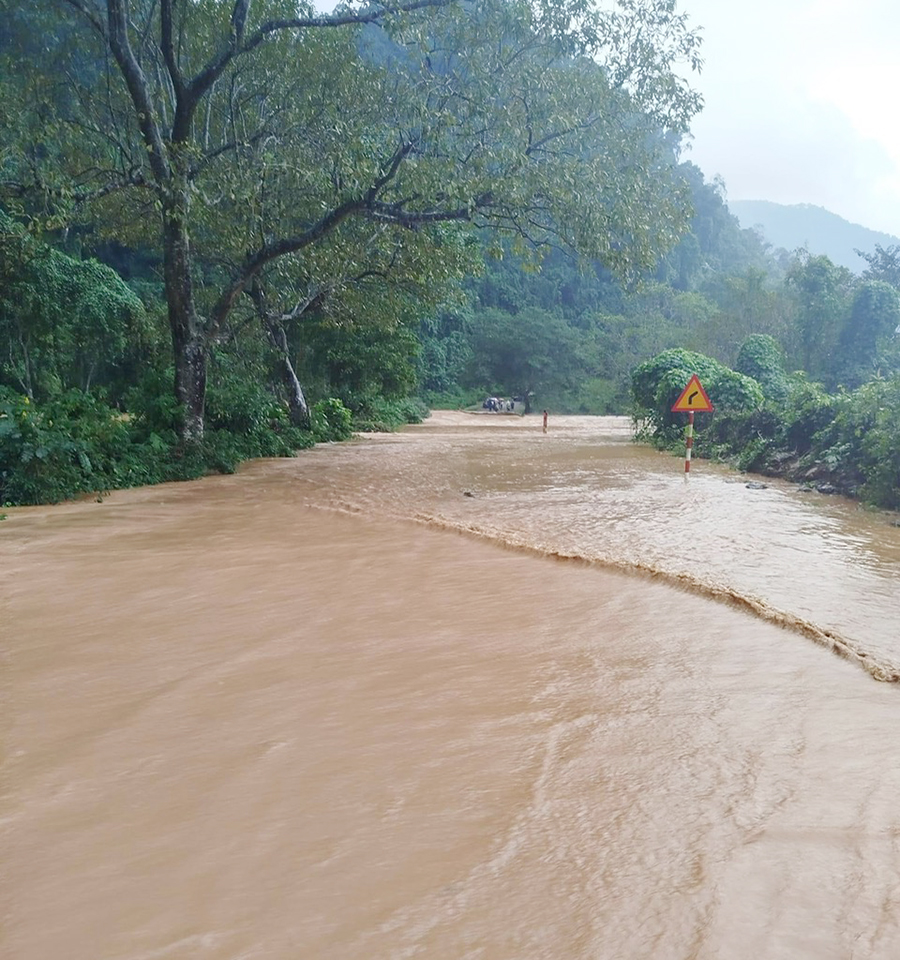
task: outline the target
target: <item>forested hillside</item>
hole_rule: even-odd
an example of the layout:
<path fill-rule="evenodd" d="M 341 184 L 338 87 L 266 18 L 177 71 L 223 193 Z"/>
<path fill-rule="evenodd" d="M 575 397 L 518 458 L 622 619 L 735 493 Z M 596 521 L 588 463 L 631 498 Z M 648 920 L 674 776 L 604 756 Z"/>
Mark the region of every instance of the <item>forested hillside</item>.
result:
<path fill-rule="evenodd" d="M 823 208 L 810 204 L 798 204 L 788 205 L 759 200 L 740 201 L 730 201 L 729 205 L 744 227 L 759 230 L 766 241 L 776 247 L 792 250 L 803 247 L 816 255 L 827 255 L 835 264 L 846 267 L 858 275 L 864 271 L 866 265 L 857 252 L 873 254 L 878 246 L 887 247 L 900 245 L 900 238 L 853 223 Z"/>
<path fill-rule="evenodd" d="M 461 303 L 421 320 L 420 382 L 431 402 L 470 402 L 487 392 L 526 397 L 563 412 L 622 413 L 629 411 L 630 372 L 643 359 L 669 347 L 683 346 L 732 361 L 748 333 L 786 334 L 788 305 L 780 287 L 786 265 L 773 258 L 753 231 L 742 229 L 726 207 L 719 185 L 706 183 L 700 169 L 683 162 L 676 173 L 689 190 L 692 215 L 678 242 L 649 269 L 618 276 L 596 261 L 578 259 L 557 248 L 547 249 L 537 267 L 500 242 L 485 250 L 480 274 L 464 281 Z"/>

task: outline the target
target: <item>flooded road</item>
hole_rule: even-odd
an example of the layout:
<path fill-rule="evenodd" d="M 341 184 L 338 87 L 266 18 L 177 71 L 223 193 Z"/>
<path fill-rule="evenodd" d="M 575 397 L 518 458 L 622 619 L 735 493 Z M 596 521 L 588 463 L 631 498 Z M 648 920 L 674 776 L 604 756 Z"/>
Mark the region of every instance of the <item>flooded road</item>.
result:
<path fill-rule="evenodd" d="M 115 493 L 103 502 L 12 510 L 0 529 L 3 738 L 0 809 L 0 954 L 13 960 L 194 958 L 610 958 L 895 958 L 900 952 L 900 688 L 889 680 L 900 661 L 900 532 L 886 516 L 779 484 L 748 491 L 745 479 L 701 461 L 685 486 L 679 460 L 632 445 L 621 420 L 553 417 L 546 437 L 535 420 L 442 414 L 399 434 L 314 449 L 293 460 L 256 462 L 232 477 Z M 822 647 L 843 644 L 846 660 Z"/>

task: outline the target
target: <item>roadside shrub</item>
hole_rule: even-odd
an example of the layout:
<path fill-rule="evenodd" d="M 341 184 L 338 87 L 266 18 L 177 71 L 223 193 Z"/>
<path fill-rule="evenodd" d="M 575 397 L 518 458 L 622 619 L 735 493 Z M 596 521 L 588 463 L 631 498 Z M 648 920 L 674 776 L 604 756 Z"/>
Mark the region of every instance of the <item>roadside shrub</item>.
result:
<path fill-rule="evenodd" d="M 860 495 L 866 500 L 889 509 L 900 509 L 900 375 L 890 379 L 870 381 L 851 393 L 844 393 L 837 399 L 834 420 L 819 436 L 822 447 L 820 455 L 841 478 L 858 482 Z"/>
<path fill-rule="evenodd" d="M 860 493 L 867 499 L 883 507 L 896 510 L 900 509 L 900 377 L 896 376 L 887 382 L 875 382 L 868 384 L 859 391 L 859 402 L 875 406 L 871 427 L 862 436 L 861 445 L 865 458 L 860 467 L 866 479 Z"/>
<path fill-rule="evenodd" d="M 137 413 L 123 413 L 108 405 L 102 397 L 74 390 L 39 405 L 7 388 L 0 387 L 0 503 L 23 505 L 58 502 L 84 494 L 167 481 L 195 479 L 211 472 L 232 473 L 241 461 L 258 457 L 293 456 L 296 450 L 315 445 L 313 433 L 290 426 L 286 412 L 277 408 L 268 422 L 260 421 L 247 430 L 208 429 L 201 445 L 185 447 L 179 442 L 175 427 L 180 413 L 169 392 L 153 397 L 153 375 L 129 394 Z"/>
<path fill-rule="evenodd" d="M 352 414 L 344 405 L 341 400 L 334 398 L 320 400 L 314 404 L 311 411 L 312 434 L 316 442 L 340 441 L 349 439 L 352 434 Z"/>
<path fill-rule="evenodd" d="M 672 413 L 671 408 L 690 379 L 695 374 L 699 377 L 715 408 L 715 416 L 736 412 L 754 410 L 762 405 L 764 398 L 759 384 L 751 378 L 731 370 L 712 358 L 681 349 L 672 349 L 664 352 L 638 366 L 632 373 L 632 390 L 633 414 L 636 424 L 644 424 L 644 435 L 665 446 L 681 436 L 681 429 L 687 421 L 687 414 Z M 699 431 L 710 425 L 713 414 L 699 413 L 694 416 Z"/>
<path fill-rule="evenodd" d="M 177 439 L 178 431 L 183 420 L 183 410 L 175 398 L 172 387 L 174 380 L 174 368 L 159 367 L 146 370 L 137 382 L 125 395 L 125 407 L 131 418 L 132 427 L 137 437 L 143 440 L 154 437 L 168 445 L 174 444 Z"/>
<path fill-rule="evenodd" d="M 413 397 L 390 400 L 373 396 L 351 398 L 348 402 L 353 414 L 353 424 L 355 429 L 361 432 L 391 432 L 405 424 L 422 422 L 429 414 L 428 408 L 421 399 Z"/>
<path fill-rule="evenodd" d="M 210 379 L 206 396 L 206 427 L 212 430 L 224 430 L 235 435 L 249 435 L 289 425 L 288 411 L 284 403 L 278 399 L 264 383 L 247 375 L 243 370 L 235 369 L 219 360 L 216 365 L 216 376 Z"/>
<path fill-rule="evenodd" d="M 837 410 L 837 399 L 826 393 L 819 384 L 808 381 L 803 374 L 795 374 L 790 381 L 789 392 L 781 414 L 782 425 L 779 432 L 780 445 L 789 450 L 793 450 L 802 455 L 811 451 L 815 445 L 820 445 L 819 435 L 833 424 Z"/>
<path fill-rule="evenodd" d="M 726 460 L 741 469 L 775 474 L 810 483 L 826 492 L 838 491 L 887 509 L 900 509 L 900 375 L 870 381 L 854 391 L 831 395 L 799 373 L 786 378 L 787 391 L 782 402 L 763 402 L 758 382 L 709 362 L 705 364 L 683 351 L 669 351 L 635 369 L 633 380 L 636 422 L 645 422 L 644 435 L 659 446 L 681 445 L 682 432 L 668 409 L 693 372 L 701 377 L 716 407 L 714 415 L 698 432 L 694 444 L 697 455 Z"/>
<path fill-rule="evenodd" d="M 158 472 L 157 451 L 134 444 L 126 418 L 100 400 L 79 391 L 69 391 L 42 405 L 33 404 L 30 399 L 0 387 L 0 502 L 19 504 L 34 504 L 64 500 L 86 492 L 100 491 L 155 481 Z"/>
<path fill-rule="evenodd" d="M 740 470 L 761 470 L 766 464 L 769 453 L 773 450 L 780 425 L 780 420 L 776 410 L 769 406 L 764 406 L 749 410 L 717 412 L 707 430 L 696 438 L 697 455 L 732 460 Z"/>

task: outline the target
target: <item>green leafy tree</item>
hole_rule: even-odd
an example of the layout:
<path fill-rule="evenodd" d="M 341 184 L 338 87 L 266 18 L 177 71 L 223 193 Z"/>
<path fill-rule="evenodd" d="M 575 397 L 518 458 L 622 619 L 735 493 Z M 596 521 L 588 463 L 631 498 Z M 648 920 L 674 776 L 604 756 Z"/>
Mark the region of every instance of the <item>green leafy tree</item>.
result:
<path fill-rule="evenodd" d="M 657 279 L 668 283 L 680 290 L 704 289 L 714 274 L 727 276 L 748 270 L 772 270 L 773 264 L 766 245 L 754 231 L 741 228 L 739 221 L 729 210 L 726 201 L 724 184 L 719 177 L 707 182 L 700 168 L 691 163 L 682 163 L 678 169 L 690 188 L 692 207 L 692 216 L 687 229 L 675 247 L 660 262 L 657 268 Z"/>
<path fill-rule="evenodd" d="M 867 262 L 868 266 L 863 275 L 863 280 L 877 280 L 887 283 L 896 289 L 900 291 L 900 245 L 891 245 L 884 247 L 879 244 L 875 244 L 875 251 L 870 253 L 858 250 L 854 251 Z"/>
<path fill-rule="evenodd" d="M 146 318 L 142 302 L 113 270 L 95 261 L 79 261 L 35 240 L 0 210 L 0 343 L 4 344 L 0 358 L 0 381 L 18 388 L 31 399 L 42 399 L 72 388 L 88 391 L 99 376 L 123 359 L 130 342 L 139 337 Z"/>
<path fill-rule="evenodd" d="M 419 335 L 420 348 L 418 367 L 418 381 L 426 394 L 446 394 L 459 389 L 465 377 L 465 373 L 473 358 L 470 336 L 470 330 L 473 322 L 471 312 L 467 309 L 447 309 L 426 315 L 420 320 Z"/>
<path fill-rule="evenodd" d="M 845 401 L 836 418 L 836 424 L 846 438 L 849 447 L 847 460 L 863 475 L 862 496 L 883 507 L 896 510 L 900 509 L 900 415 L 900 377 L 896 376 L 886 380 L 875 380 L 865 384 Z"/>
<path fill-rule="evenodd" d="M 678 426 L 686 422 L 686 414 L 672 413 L 671 409 L 693 374 L 698 376 L 715 408 L 715 414 L 757 409 L 764 402 L 763 391 L 754 379 L 732 370 L 712 358 L 682 349 L 670 349 L 638 366 L 632 373 L 632 393 L 635 421 L 649 425 L 651 433 L 660 437 L 671 438 Z M 699 413 L 698 424 L 702 427 L 713 414 Z"/>
<path fill-rule="evenodd" d="M 390 324 L 381 324 L 355 321 L 352 316 L 337 317 L 321 313 L 308 319 L 302 335 L 303 346 L 299 369 L 301 374 L 312 383 L 318 395 L 339 397 L 352 411 L 357 412 L 376 398 L 397 399 L 407 396 L 414 388 L 416 383 L 415 358 L 418 346 L 415 317 L 408 315 Z"/>
<path fill-rule="evenodd" d="M 526 308 L 515 315 L 497 310 L 483 311 L 475 321 L 472 340 L 473 357 L 468 379 L 471 384 L 479 384 L 488 392 L 521 397 L 528 413 L 533 400 L 546 405 L 574 388 L 587 372 L 583 356 L 579 353 L 577 333 L 560 316 L 533 308 Z"/>
<path fill-rule="evenodd" d="M 839 333 L 843 322 L 848 313 L 855 279 L 852 273 L 844 267 L 836 266 L 826 255 L 812 256 L 806 251 L 800 251 L 787 274 L 787 284 L 796 297 L 794 355 L 802 369 L 814 377 L 828 379 L 834 371 L 838 358 L 837 350 Z"/>
<path fill-rule="evenodd" d="M 736 371 L 752 378 L 760 384 L 767 399 L 782 403 L 788 396 L 789 384 L 785 368 L 785 359 L 783 347 L 772 337 L 764 334 L 755 334 L 746 338 L 740 348 L 735 365 Z"/>
<path fill-rule="evenodd" d="M 280 258 L 257 276 L 248 290 L 263 331 L 274 352 L 277 372 L 290 408 L 292 421 L 300 427 L 308 424 L 309 412 L 301 380 L 324 372 L 326 380 L 334 380 L 333 371 L 316 371 L 315 358 L 325 356 L 312 342 L 306 343 L 306 331 L 321 344 L 321 330 L 329 326 L 339 338 L 342 331 L 350 331 L 352 342 L 363 348 L 360 325 L 372 327 L 372 338 L 405 344 L 409 352 L 404 361 L 407 367 L 415 355 L 416 344 L 408 336 L 408 317 L 434 310 L 448 299 L 450 283 L 458 282 L 467 270 L 477 269 L 476 246 L 467 242 L 459 228 L 451 224 L 430 225 L 415 231 L 393 232 L 383 226 L 357 222 L 344 225 L 330 243 L 322 243 L 307 258 Z M 348 364 L 352 343 L 342 352 Z M 376 361 L 365 348 L 366 359 Z"/>
<path fill-rule="evenodd" d="M 870 280 L 862 283 L 855 294 L 849 318 L 842 330 L 839 339 L 840 359 L 836 365 L 837 375 L 845 386 L 855 388 L 871 378 L 882 361 L 890 355 L 892 342 L 896 340 L 900 326 L 900 298 L 896 289 L 884 281 Z"/>
<path fill-rule="evenodd" d="M 52 0 L 29 21 L 45 42 L 46 54 L 32 60 L 21 46 L 7 49 L 6 63 L 20 110 L 4 116 L 5 130 L 18 138 L 3 154 L 6 197 L 44 226 L 93 219 L 124 240 L 154 244 L 161 254 L 173 347 L 176 397 L 184 408 L 184 440 L 202 439 L 208 359 L 236 307 L 281 258 L 304 259 L 341 246 L 351 225 L 362 222 L 400 235 L 442 223 L 497 227 L 534 244 L 560 241 L 620 269 L 651 264 L 676 239 L 686 210 L 672 171 L 671 151 L 657 131 L 683 132 L 700 103 L 677 70 L 682 62 L 698 68 L 697 38 L 671 0 L 623 0 L 602 10 L 580 0 L 535 5 L 521 0 L 405 0 L 393 6 L 349 4 L 324 17 L 296 0 L 104 0 Z M 15 0 L 2 0 L 4 14 L 21 13 Z"/>
<path fill-rule="evenodd" d="M 739 273 L 718 276 L 715 281 L 704 287 L 706 294 L 719 308 L 715 317 L 707 326 L 698 331 L 697 349 L 715 356 L 724 362 L 733 363 L 741 344 L 748 335 L 770 335 L 783 342 L 788 338 L 794 313 L 793 305 L 780 284 L 773 282 L 772 272 L 750 267 Z"/>

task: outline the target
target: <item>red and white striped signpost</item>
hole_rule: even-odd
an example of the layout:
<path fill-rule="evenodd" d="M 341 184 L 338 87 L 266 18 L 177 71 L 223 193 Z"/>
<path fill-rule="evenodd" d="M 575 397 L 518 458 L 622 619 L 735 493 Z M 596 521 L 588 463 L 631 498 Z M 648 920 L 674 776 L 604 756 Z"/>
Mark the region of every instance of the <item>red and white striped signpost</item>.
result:
<path fill-rule="evenodd" d="M 711 412 L 714 408 L 697 375 L 693 375 L 671 409 L 674 412 L 688 412 L 688 424 L 686 430 L 685 474 L 687 479 L 690 469 L 693 441 L 694 416 L 695 412 Z"/>
<path fill-rule="evenodd" d="M 693 441 L 694 411 L 690 411 L 688 425 L 686 429 L 685 440 L 686 445 L 685 458 L 685 474 L 689 473 L 690 469 L 691 457 Z"/>

